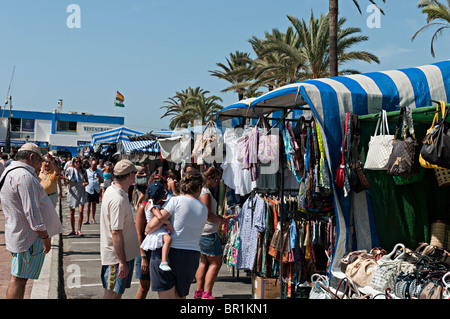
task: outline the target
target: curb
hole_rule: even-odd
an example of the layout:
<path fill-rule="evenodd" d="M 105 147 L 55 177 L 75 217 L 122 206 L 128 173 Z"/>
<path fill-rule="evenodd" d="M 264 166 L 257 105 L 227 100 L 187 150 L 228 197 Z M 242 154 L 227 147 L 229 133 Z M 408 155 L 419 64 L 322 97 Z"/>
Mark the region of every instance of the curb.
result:
<path fill-rule="evenodd" d="M 62 259 L 63 251 L 62 238 L 62 234 L 53 236 L 51 241 L 52 247 L 50 251 L 45 258 L 39 279 L 34 280 L 30 296 L 30 299 L 64 299 L 65 295 L 64 290 Z M 56 210 L 59 211 L 60 220 L 62 219 L 61 200 L 56 204 Z"/>

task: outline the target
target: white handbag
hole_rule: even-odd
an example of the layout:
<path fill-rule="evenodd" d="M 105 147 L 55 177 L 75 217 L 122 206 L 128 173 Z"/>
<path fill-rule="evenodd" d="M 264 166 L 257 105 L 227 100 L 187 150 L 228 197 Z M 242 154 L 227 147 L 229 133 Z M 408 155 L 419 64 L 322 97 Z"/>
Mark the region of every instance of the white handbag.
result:
<path fill-rule="evenodd" d="M 448 272 L 443 276 L 442 280 L 444 288 L 444 293 L 443 291 L 442 299 L 445 299 L 450 300 L 450 272 Z M 448 283 L 446 280 L 446 278 L 449 277 Z"/>
<path fill-rule="evenodd" d="M 334 299 L 330 294 L 330 293 L 321 287 L 323 285 L 326 289 L 330 289 L 329 282 L 329 281 L 327 277 L 319 274 L 313 274 L 311 277 L 311 282 L 312 288 L 309 295 L 309 299 Z"/>
<path fill-rule="evenodd" d="M 401 272 L 407 273 L 411 273 L 415 271 L 416 267 L 414 265 L 407 262 L 402 259 L 406 252 L 406 247 L 402 244 L 397 244 L 389 255 L 385 255 L 380 259 L 378 261 L 379 266 L 375 271 L 370 282 L 370 286 L 375 289 L 379 291 L 384 292 L 388 288 L 394 291 L 396 280 L 398 276 Z M 394 259 L 392 259 L 398 248 L 402 248 L 402 253 Z"/>
<path fill-rule="evenodd" d="M 387 114 L 385 110 L 382 110 L 380 114 L 375 131 L 374 136 L 372 135 L 369 143 L 369 147 L 365 162 L 364 169 L 373 170 L 388 170 L 388 163 L 393 147 L 394 135 L 390 135 L 387 118 Z"/>

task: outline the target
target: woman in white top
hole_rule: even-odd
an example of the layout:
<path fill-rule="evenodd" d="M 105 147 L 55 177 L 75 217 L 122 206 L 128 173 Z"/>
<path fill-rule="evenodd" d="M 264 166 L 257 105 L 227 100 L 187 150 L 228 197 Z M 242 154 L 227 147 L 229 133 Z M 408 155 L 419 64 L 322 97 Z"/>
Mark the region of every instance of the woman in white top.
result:
<path fill-rule="evenodd" d="M 162 260 L 162 248 L 152 251 L 150 263 L 151 290 L 158 292 L 159 298 L 164 299 L 170 299 L 185 298 L 189 293 L 189 289 L 194 278 L 198 267 L 200 256 L 200 250 L 199 243 L 202 232 L 207 219 L 207 208 L 202 202 L 198 200 L 203 184 L 203 177 L 198 171 L 194 170 L 185 174 L 181 180 L 180 185 L 181 196 L 171 197 L 165 207 L 161 209 L 162 218 L 154 217 L 147 225 L 145 229 L 146 233 L 152 233 L 168 220 L 172 226 L 172 241 L 169 256 L 171 271 L 164 271 L 159 267 Z"/>
<path fill-rule="evenodd" d="M 199 267 L 196 274 L 197 288 L 194 297 L 196 299 L 213 299 L 212 294 L 213 287 L 222 264 L 223 252 L 221 241 L 218 234 L 219 224 L 222 223 L 228 224 L 230 218 L 235 217 L 230 215 L 224 218 L 217 214 L 217 202 L 210 192 L 209 188 L 214 188 L 216 187 L 220 177 L 220 173 L 215 167 L 210 167 L 204 174 L 206 182 L 202 189 L 200 196 L 200 200 L 205 204 L 208 210 L 208 218 L 203 230 L 200 240 L 201 258 Z"/>

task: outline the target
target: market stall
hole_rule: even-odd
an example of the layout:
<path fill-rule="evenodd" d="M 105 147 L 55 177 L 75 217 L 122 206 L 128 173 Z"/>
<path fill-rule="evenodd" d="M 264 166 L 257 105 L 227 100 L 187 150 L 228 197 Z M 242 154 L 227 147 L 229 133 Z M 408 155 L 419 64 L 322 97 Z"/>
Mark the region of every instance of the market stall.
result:
<path fill-rule="evenodd" d="M 283 120 L 291 113 L 293 119 L 300 119 L 307 107 L 311 110 L 323 143 L 323 154 L 327 161 L 328 169 L 331 174 L 331 181 L 335 180 L 337 170 L 342 162 L 342 149 L 344 145 L 344 137 L 348 127 L 347 115 L 358 115 L 379 114 L 381 110 L 392 112 L 398 110 L 398 106 L 416 109 L 430 106 L 431 101 L 443 101 L 447 104 L 450 94 L 450 62 L 446 61 L 430 65 L 406 69 L 306 81 L 289 85 L 270 92 L 250 103 L 249 110 L 245 110 L 245 114 L 260 115 L 272 114 L 281 110 Z M 394 249 L 394 244 L 380 240 L 370 190 L 356 192 L 347 190 L 343 187 L 336 187 L 333 182 L 334 213 L 337 222 L 336 235 L 336 243 L 330 255 L 331 259 L 328 275 L 333 278 L 346 278 L 341 266 L 342 256 L 350 250 L 371 250 L 375 247 L 379 247 L 381 242 L 386 243 L 385 249 Z M 357 121 L 361 136 L 361 159 L 364 163 L 365 149 L 371 134 L 373 134 L 373 127 L 366 132 L 364 121 Z"/>
<path fill-rule="evenodd" d="M 145 134 L 144 133 L 124 127 L 118 127 L 120 128 L 112 129 L 107 131 L 96 133 L 92 135 L 91 147 L 93 148 L 94 152 L 97 156 L 104 157 L 102 153 L 108 154 L 107 158 L 111 160 L 113 156 L 116 160 L 120 160 L 122 154 L 124 154 L 124 149 L 123 142 L 130 142 L 130 137 L 137 136 Z"/>

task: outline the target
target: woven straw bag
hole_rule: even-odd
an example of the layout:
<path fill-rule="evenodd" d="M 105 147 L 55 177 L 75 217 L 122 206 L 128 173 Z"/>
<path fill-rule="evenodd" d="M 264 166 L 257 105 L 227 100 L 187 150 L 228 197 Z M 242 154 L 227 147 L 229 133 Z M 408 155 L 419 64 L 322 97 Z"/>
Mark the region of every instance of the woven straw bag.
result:
<path fill-rule="evenodd" d="M 447 228 L 447 224 L 443 221 L 436 221 L 432 223 L 431 224 L 431 236 L 430 245 L 435 246 L 441 249 L 445 249 L 446 234 Z"/>
<path fill-rule="evenodd" d="M 439 188 L 440 187 L 450 186 L 450 169 L 434 169 L 435 174 L 438 184 Z"/>

